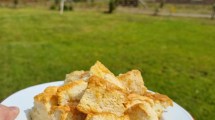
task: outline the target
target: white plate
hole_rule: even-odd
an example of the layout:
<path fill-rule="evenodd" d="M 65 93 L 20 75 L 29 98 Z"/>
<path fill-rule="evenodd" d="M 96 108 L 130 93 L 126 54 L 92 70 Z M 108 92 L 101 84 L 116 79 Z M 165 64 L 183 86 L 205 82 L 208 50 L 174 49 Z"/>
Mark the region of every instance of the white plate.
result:
<path fill-rule="evenodd" d="M 33 97 L 38 94 L 42 92 L 46 87 L 51 86 L 58 86 L 63 84 L 63 81 L 57 81 L 59 82 L 54 82 L 42 84 L 30 87 L 17 92 L 5 99 L 1 104 L 8 106 L 18 106 L 20 109 L 20 113 L 17 118 L 16 120 L 28 120 L 28 111 L 32 108 L 33 104 Z M 173 107 L 168 107 L 163 114 L 163 119 L 161 120 L 194 120 L 188 112 L 180 106 L 178 104 L 174 103 Z"/>

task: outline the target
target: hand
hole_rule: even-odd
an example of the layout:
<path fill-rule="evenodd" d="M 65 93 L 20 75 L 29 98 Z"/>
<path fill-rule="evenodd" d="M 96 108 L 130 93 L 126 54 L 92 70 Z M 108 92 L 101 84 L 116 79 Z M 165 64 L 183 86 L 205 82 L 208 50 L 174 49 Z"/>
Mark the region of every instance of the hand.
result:
<path fill-rule="evenodd" d="M 15 119 L 19 113 L 19 109 L 16 107 L 7 107 L 1 104 L 0 105 L 0 120 L 15 120 Z"/>

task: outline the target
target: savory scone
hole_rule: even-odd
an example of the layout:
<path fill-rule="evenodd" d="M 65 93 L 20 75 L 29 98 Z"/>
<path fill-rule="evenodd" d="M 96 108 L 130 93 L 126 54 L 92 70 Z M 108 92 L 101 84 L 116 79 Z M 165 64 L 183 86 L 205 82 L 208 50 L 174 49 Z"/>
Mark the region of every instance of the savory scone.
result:
<path fill-rule="evenodd" d="M 77 81 L 69 82 L 69 83 L 59 87 L 57 91 L 58 104 L 61 105 L 67 105 L 75 102 L 79 102 L 79 101 L 83 95 L 87 87 L 87 82 L 86 82 L 82 80 L 75 80 Z"/>
<path fill-rule="evenodd" d="M 50 120 L 52 119 L 50 113 L 52 107 L 57 105 L 57 98 L 56 94 L 58 87 L 52 86 L 53 87 L 49 87 L 45 89 L 43 93 L 41 93 L 34 97 L 34 106 L 31 111 L 30 114 L 30 115 L 32 119 L 33 120 Z"/>
<path fill-rule="evenodd" d="M 80 111 L 87 114 L 98 113 L 102 113 L 106 112 L 110 113 L 115 114 L 118 116 L 122 116 L 124 115 L 125 107 L 123 104 L 126 102 L 126 98 L 127 94 L 120 88 L 114 84 L 97 76 L 91 76 L 89 79 L 88 83 L 88 87 L 80 101 L 80 102 L 77 107 Z"/>
<path fill-rule="evenodd" d="M 131 71 L 130 71 L 124 74 L 121 74 L 118 76 L 117 77 L 123 84 L 128 92 L 130 93 L 134 93 L 142 95 L 146 92 L 147 88 L 144 86 L 144 82 L 142 76 L 141 77 L 141 72 L 138 70 L 133 70 Z"/>
<path fill-rule="evenodd" d="M 160 94 L 158 95 L 161 97 L 162 101 L 162 103 L 160 99 L 155 97 L 157 93 L 156 94 L 152 93 L 146 93 L 149 95 L 145 96 L 146 95 L 142 96 L 137 94 L 131 94 L 128 96 L 128 100 L 126 104 L 126 109 L 125 113 L 129 115 L 130 119 L 135 120 L 159 120 L 165 108 L 172 105 L 172 100 L 167 97 Z"/>
<path fill-rule="evenodd" d="M 89 71 L 75 71 L 67 74 L 63 85 L 58 87 L 53 86 L 51 87 L 47 87 L 43 92 L 39 94 L 34 97 L 34 106 L 30 113 L 32 120 L 160 120 L 161 116 L 163 112 L 168 106 L 172 106 L 172 101 L 168 96 L 157 93 L 148 92 L 146 87 L 144 86 L 144 82 L 142 77 L 140 71 L 134 70 L 128 72 L 120 75 L 116 77 L 112 72 L 101 63 L 98 60 L 90 69 Z"/>
<path fill-rule="evenodd" d="M 167 107 L 172 106 L 173 106 L 173 101 L 167 96 L 162 94 L 149 92 L 147 92 L 143 95 L 153 100 L 154 101 L 154 105 L 153 108 L 156 112 L 158 116 L 159 119 L 161 117 L 163 112 Z"/>
<path fill-rule="evenodd" d="M 152 99 L 151 101 L 151 99 L 144 96 L 143 96 L 136 94 L 131 94 L 128 96 L 128 100 L 126 104 L 125 105 L 127 109 L 126 109 L 125 113 L 128 114 L 131 120 L 158 120 L 157 114 L 156 113 L 153 109 L 154 103 Z"/>
<path fill-rule="evenodd" d="M 128 115 L 126 115 L 119 117 L 114 114 L 110 113 L 101 113 L 97 114 L 88 114 L 86 119 L 84 120 L 130 120 Z"/>
<path fill-rule="evenodd" d="M 49 87 L 45 89 L 43 93 L 41 93 L 34 98 L 34 107 L 33 107 L 31 112 L 30 113 L 32 120 L 84 120 L 86 116 L 85 114 L 77 110 L 76 105 L 77 107 L 78 102 L 83 94 L 83 93 L 87 86 L 87 83 L 82 80 L 78 80 L 74 82 L 72 82 L 63 86 L 57 87 Z"/>
<path fill-rule="evenodd" d="M 85 71 L 81 70 L 82 71 L 75 71 L 68 74 L 66 74 L 66 78 L 64 82 L 64 84 L 66 84 L 74 81 L 82 79 L 81 80 L 87 81 L 90 76 L 89 71 Z"/>
<path fill-rule="evenodd" d="M 125 89 L 123 85 L 120 80 L 116 77 L 115 76 L 109 69 L 104 66 L 101 62 L 97 61 L 90 69 L 90 75 L 93 76 L 93 75 L 96 76 L 100 77 L 108 81 L 109 81 L 109 82 L 114 84 L 122 89 Z"/>

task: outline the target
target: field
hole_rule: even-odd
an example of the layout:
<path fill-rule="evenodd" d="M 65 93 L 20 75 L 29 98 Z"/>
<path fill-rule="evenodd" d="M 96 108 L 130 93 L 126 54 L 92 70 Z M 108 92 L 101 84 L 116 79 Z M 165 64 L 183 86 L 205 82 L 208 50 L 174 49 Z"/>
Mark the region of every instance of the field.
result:
<path fill-rule="evenodd" d="M 0 82 L 1 86 L 0 93 L 0 100 L 2 100 L 14 92 L 33 85 L 54 81 L 63 80 L 66 74 L 74 70 L 86 70 L 98 60 L 99 60 L 112 70 L 116 74 L 122 73 L 132 69 L 139 69 L 142 73 L 147 87 L 151 90 L 166 94 L 171 97 L 174 101 L 182 106 L 190 112 L 196 120 L 210 120 L 214 119 L 215 105 L 215 83 L 214 85 L 215 77 L 215 21 L 207 19 L 200 19 L 144 16 L 140 14 L 116 13 L 111 15 L 100 12 L 80 10 L 59 15 L 58 12 L 41 9 L 27 9 L 21 8 L 17 10 L 2 8 L 0 11 Z"/>

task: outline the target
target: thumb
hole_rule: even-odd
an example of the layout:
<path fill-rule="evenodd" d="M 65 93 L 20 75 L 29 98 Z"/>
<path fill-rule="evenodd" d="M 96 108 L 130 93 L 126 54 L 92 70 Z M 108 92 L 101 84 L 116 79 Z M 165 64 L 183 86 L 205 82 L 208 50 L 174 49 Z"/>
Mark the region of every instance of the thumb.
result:
<path fill-rule="evenodd" d="M 10 111 L 10 113 L 9 111 L 10 116 L 8 120 L 13 120 L 17 117 L 19 113 L 19 109 L 16 107 L 9 107 Z"/>
<path fill-rule="evenodd" d="M 16 107 L 8 107 L 1 105 L 0 108 L 0 120 L 15 120 L 15 119 L 19 113 L 19 109 Z"/>

